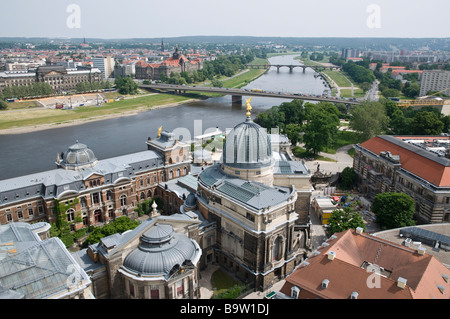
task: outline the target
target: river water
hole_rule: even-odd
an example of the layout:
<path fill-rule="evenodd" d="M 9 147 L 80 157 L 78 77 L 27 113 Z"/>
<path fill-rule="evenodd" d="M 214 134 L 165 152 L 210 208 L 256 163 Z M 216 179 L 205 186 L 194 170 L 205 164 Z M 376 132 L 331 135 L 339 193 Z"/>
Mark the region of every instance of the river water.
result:
<path fill-rule="evenodd" d="M 84 124 L 21 134 L 0 135 L 0 180 L 39 172 L 56 168 L 55 161 L 57 153 L 65 152 L 69 146 L 78 141 L 88 146 L 94 153 L 98 159 L 102 159 L 147 150 L 146 143 L 148 137 L 156 138 L 158 127 L 162 126 L 163 130 L 185 132 L 183 139 L 193 139 L 194 135 L 200 135 L 217 128 L 225 130 L 245 120 L 245 95 L 242 106 L 232 106 L 231 96 L 225 96 L 192 102 L 177 106 L 150 110 L 136 115 L 91 122 Z M 280 68 L 278 73 L 277 68 L 273 67 L 263 75 L 243 88 L 246 89 L 260 89 L 270 91 L 312 94 L 322 94 L 325 88 L 322 79 L 314 77 L 315 71 L 308 68 L 304 74 L 301 68 L 294 68 L 292 73 L 287 67 Z M 274 106 L 291 100 L 276 98 L 253 97 L 251 102 L 253 118 L 258 114 Z M 274 57 L 269 59 L 271 64 L 300 64 L 292 55 Z"/>

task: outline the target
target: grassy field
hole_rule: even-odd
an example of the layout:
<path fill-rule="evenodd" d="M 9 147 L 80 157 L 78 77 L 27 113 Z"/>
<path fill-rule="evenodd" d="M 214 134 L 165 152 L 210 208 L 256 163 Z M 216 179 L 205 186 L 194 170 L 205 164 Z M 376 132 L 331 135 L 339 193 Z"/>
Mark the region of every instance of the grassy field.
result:
<path fill-rule="evenodd" d="M 215 288 L 214 295 L 217 295 L 236 285 L 241 283 L 233 278 L 222 270 L 218 269 L 212 274 L 211 279 L 211 283 L 214 288 Z"/>
<path fill-rule="evenodd" d="M 343 72 L 332 70 L 323 70 L 325 71 L 321 71 L 326 74 L 340 87 L 351 87 L 351 82 L 341 73 Z"/>
<path fill-rule="evenodd" d="M 105 104 L 101 107 L 93 106 L 85 106 L 70 110 L 54 109 L 29 109 L 21 111 L 9 112 L 3 112 L 0 121 L 0 129 L 4 129 L 29 126 L 33 127 L 38 125 L 47 124 L 56 124 L 69 123 L 78 120 L 86 120 L 116 114 L 125 113 L 133 111 L 141 111 L 149 109 L 155 106 L 184 102 L 191 98 L 185 96 L 166 94 L 156 94 L 154 95 L 146 95 Z"/>
<path fill-rule="evenodd" d="M 364 91 L 363 90 L 358 88 L 354 88 L 353 93 L 354 93 L 353 97 L 355 98 L 364 97 L 365 95 Z M 352 89 L 342 89 L 340 90 L 341 94 L 340 95 L 341 97 L 350 98 L 352 97 L 351 90 Z"/>

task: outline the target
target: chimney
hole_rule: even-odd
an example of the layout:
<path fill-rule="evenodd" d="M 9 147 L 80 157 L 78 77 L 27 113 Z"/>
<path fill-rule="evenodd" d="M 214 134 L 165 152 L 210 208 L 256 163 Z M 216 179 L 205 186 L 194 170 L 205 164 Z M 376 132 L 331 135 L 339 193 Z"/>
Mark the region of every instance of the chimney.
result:
<path fill-rule="evenodd" d="M 417 252 L 418 254 L 423 256 L 426 250 L 426 248 L 421 245 L 420 245 L 417 250 Z"/>
<path fill-rule="evenodd" d="M 325 279 L 323 280 L 321 285 L 323 289 L 326 289 L 327 288 L 329 284 L 329 280 L 327 279 Z"/>
<path fill-rule="evenodd" d="M 332 251 L 331 251 L 326 255 L 328 255 L 328 259 L 330 260 L 334 260 L 335 256 L 336 256 L 336 252 Z"/>
<path fill-rule="evenodd" d="M 407 280 L 405 278 L 399 277 L 398 278 L 397 283 L 397 287 L 404 289 L 406 285 Z"/>

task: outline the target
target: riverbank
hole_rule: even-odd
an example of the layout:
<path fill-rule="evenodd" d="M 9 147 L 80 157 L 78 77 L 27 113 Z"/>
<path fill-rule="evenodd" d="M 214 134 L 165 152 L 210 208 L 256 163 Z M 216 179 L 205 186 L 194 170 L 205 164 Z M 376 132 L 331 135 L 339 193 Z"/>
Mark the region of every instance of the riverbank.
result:
<path fill-rule="evenodd" d="M 153 109 L 172 107 L 191 102 L 200 100 L 191 98 L 182 101 L 172 102 L 172 103 L 149 106 L 140 106 L 129 109 L 126 109 L 119 112 L 109 113 L 99 115 L 95 115 L 88 117 L 69 119 L 62 121 L 19 126 L 0 129 L 0 135 L 21 134 L 34 132 L 44 130 L 73 126 L 84 124 L 90 122 L 100 121 L 110 119 L 136 115 L 143 112 L 149 111 Z M 38 111 L 48 111 L 65 112 L 71 110 L 47 110 L 39 109 L 41 110 L 34 109 L 36 110 L 28 110 L 25 112 Z"/>

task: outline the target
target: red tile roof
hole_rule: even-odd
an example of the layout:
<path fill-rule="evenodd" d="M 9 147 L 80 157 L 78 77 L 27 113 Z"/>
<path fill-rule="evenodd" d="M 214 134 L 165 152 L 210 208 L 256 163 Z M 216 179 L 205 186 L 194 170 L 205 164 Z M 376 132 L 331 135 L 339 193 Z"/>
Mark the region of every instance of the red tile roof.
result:
<path fill-rule="evenodd" d="M 428 136 L 422 137 L 418 136 L 412 137 L 408 136 L 404 137 L 398 136 L 377 136 L 359 145 L 364 148 L 380 156 L 380 152 L 389 151 L 393 155 L 399 155 L 402 168 L 412 173 L 437 186 L 446 187 L 450 187 L 450 167 L 444 164 L 440 161 L 434 160 L 432 156 L 424 156 L 424 154 L 433 155 L 426 151 L 421 152 L 412 150 L 408 143 L 400 141 L 402 138 L 413 139 L 449 139 L 449 137 L 440 136 L 438 137 L 432 137 Z"/>
<path fill-rule="evenodd" d="M 414 249 L 405 247 L 364 233 L 358 235 L 355 230 L 349 230 L 336 234 L 318 249 L 319 255 L 314 254 L 305 260 L 309 265 L 302 264 L 290 275 L 286 278 L 286 282 L 280 290 L 283 294 L 290 295 L 291 286 L 298 286 L 300 290 L 299 298 L 315 298 L 348 299 L 353 292 L 357 292 L 360 299 L 422 299 L 426 298 L 449 299 L 450 284 L 444 280 L 442 275 L 450 276 L 450 270 L 434 257 L 428 254 L 420 255 Z M 367 263 L 378 265 L 384 269 L 379 277 L 361 266 Z M 406 287 L 402 289 L 396 285 L 399 277 L 406 278 Z M 329 282 L 328 286 L 324 289 L 321 282 L 326 278 Z M 334 252 L 335 256 L 333 260 L 328 259 L 329 252 Z M 438 289 L 439 285 L 445 288 L 445 295 Z"/>

